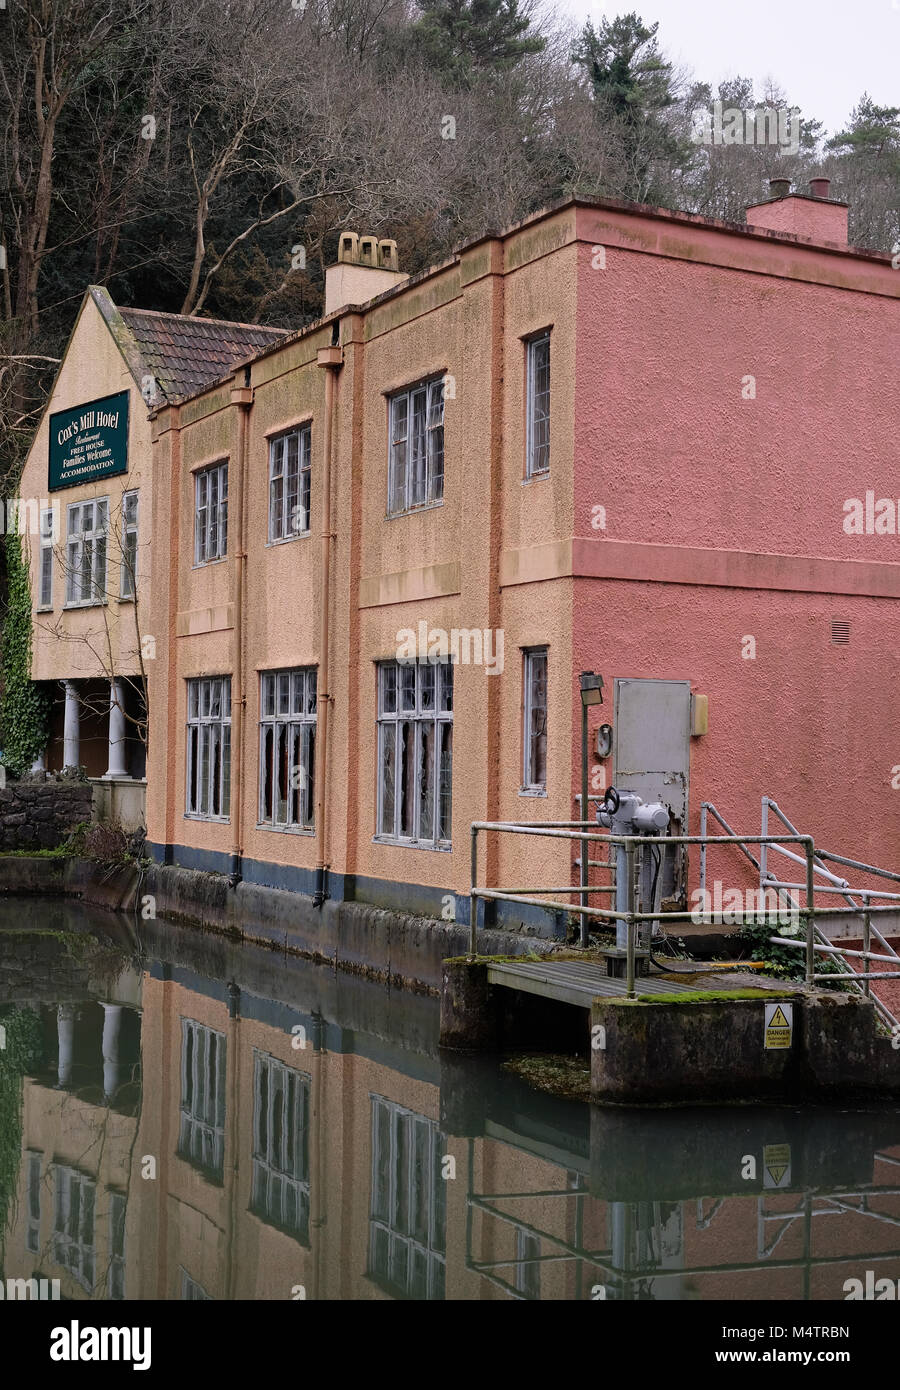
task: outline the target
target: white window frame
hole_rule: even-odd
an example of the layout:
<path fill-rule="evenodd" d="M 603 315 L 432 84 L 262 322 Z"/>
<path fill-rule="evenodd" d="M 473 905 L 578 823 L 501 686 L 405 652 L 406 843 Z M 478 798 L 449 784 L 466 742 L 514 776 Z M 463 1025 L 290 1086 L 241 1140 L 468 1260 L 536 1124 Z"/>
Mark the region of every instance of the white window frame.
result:
<path fill-rule="evenodd" d="M 136 598 L 138 539 L 139 495 L 138 490 L 130 490 L 122 494 L 122 552 L 120 572 L 120 598 L 130 600 Z"/>
<path fill-rule="evenodd" d="M 25 1247 L 30 1253 L 37 1253 L 40 1248 L 42 1161 L 42 1151 L 27 1150 L 26 1190 L 27 1204 Z"/>
<path fill-rule="evenodd" d="M 550 473 L 551 363 L 551 330 L 546 329 L 526 340 L 526 419 L 527 423 L 526 478 L 544 477 Z M 539 390 L 537 377 L 546 350 L 546 390 Z M 544 434 L 545 426 L 546 438 L 538 438 Z"/>
<path fill-rule="evenodd" d="M 259 766 L 259 828 L 312 833 L 314 829 L 317 708 L 317 668 L 312 666 L 260 673 Z M 271 756 L 267 757 L 266 744 L 271 738 Z M 266 814 L 267 796 L 271 814 Z"/>
<path fill-rule="evenodd" d="M 198 470 L 194 475 L 195 505 L 194 550 L 194 567 L 221 561 L 227 557 L 228 510 L 228 461 L 223 461 Z"/>
<path fill-rule="evenodd" d="M 53 557 L 54 535 L 54 517 L 52 509 L 43 509 L 40 514 L 40 555 L 38 611 L 51 611 L 53 606 Z"/>
<path fill-rule="evenodd" d="M 454 671 L 452 662 L 411 662 L 394 660 L 378 663 L 377 815 L 375 840 L 425 849 L 448 849 L 452 847 L 452 760 Z M 429 733 L 431 737 L 431 793 L 427 799 L 422 796 L 422 771 Z M 405 787 L 402 780 L 404 769 L 409 773 L 411 781 Z M 404 794 L 412 792 L 412 803 L 410 807 Z M 384 773 L 391 772 L 392 790 Z M 443 756 L 447 757 L 446 767 L 440 766 Z"/>
<path fill-rule="evenodd" d="M 56 1262 L 66 1268 L 87 1292 L 93 1292 L 95 1283 L 96 1261 L 95 1237 L 96 1225 L 96 1184 L 94 1179 L 73 1168 L 55 1164 L 54 1257 Z"/>
<path fill-rule="evenodd" d="M 389 442 L 388 475 L 388 516 L 397 516 L 442 503 L 444 478 L 444 374 L 424 380 L 388 397 Z M 411 422 L 420 425 L 411 438 Z"/>
<path fill-rule="evenodd" d="M 367 1275 L 401 1295 L 438 1300 L 445 1297 L 446 1259 L 446 1195 L 449 1184 L 442 1178 L 441 1165 L 447 1142 L 436 1122 L 371 1092 L 371 1173 L 368 1264 Z M 401 1126 L 406 1130 L 401 1142 Z"/>
<path fill-rule="evenodd" d="M 547 795 L 548 694 L 549 648 L 544 646 L 523 649 L 523 764 L 521 793 L 531 795 Z M 543 710 L 544 766 L 544 777 L 541 781 L 535 775 L 533 739 L 537 707 L 534 701 L 534 680 L 537 666 L 542 660 L 544 668 L 544 706 Z"/>
<path fill-rule="evenodd" d="M 226 1039 L 224 1034 L 186 1017 L 182 1017 L 180 1129 L 177 1152 L 179 1157 L 211 1179 L 220 1183 L 224 1180 L 225 1119 L 226 1115 Z M 213 1086 L 209 1086 L 211 1067 L 213 1072 Z"/>
<path fill-rule="evenodd" d="M 268 539 L 270 544 L 277 544 L 309 535 L 311 506 L 311 422 L 307 421 L 269 440 L 269 508 Z"/>
<path fill-rule="evenodd" d="M 269 1054 L 254 1048 L 254 1069 L 251 1194 L 250 1211 L 266 1223 L 288 1232 L 305 1245 L 309 1245 L 309 1210 L 310 1188 L 309 1150 L 310 1076 L 306 1073 L 288 1066 Z M 265 1107 L 263 1103 L 263 1082 L 265 1086 Z"/>
<path fill-rule="evenodd" d="M 67 504 L 66 579 L 66 595 L 65 608 L 104 605 L 107 594 L 109 507 L 109 497 L 102 497 Z M 80 528 L 73 530 L 73 522 Z"/>
<path fill-rule="evenodd" d="M 185 818 L 225 822 L 230 819 L 231 747 L 231 676 L 187 679 L 187 712 L 185 758 L 186 776 L 185 799 Z M 217 772 L 214 756 L 218 753 L 219 759 Z M 217 801 L 219 810 L 212 810 Z"/>

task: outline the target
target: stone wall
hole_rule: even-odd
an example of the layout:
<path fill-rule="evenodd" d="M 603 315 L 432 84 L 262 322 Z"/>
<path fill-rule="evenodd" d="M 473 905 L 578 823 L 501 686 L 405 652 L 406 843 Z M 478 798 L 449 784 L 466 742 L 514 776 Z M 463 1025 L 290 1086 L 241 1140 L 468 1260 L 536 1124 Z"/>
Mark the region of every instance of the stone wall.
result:
<path fill-rule="evenodd" d="M 73 781 L 22 781 L 8 784 L 0 792 L 0 851 L 24 851 L 42 848 L 54 848 L 62 844 L 77 824 L 92 821 L 92 788 L 89 783 Z"/>

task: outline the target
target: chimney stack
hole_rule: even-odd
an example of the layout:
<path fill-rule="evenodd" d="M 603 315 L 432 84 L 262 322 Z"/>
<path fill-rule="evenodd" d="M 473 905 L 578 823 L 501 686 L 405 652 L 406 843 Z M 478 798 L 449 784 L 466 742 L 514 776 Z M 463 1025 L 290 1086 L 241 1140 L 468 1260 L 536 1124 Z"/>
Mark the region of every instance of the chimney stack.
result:
<path fill-rule="evenodd" d="M 746 220 L 749 227 L 769 230 L 792 235 L 815 244 L 829 244 L 848 247 L 848 204 L 829 198 L 830 179 L 821 176 L 810 180 L 808 193 L 792 192 L 790 179 L 780 177 L 769 180 L 770 198 L 746 209 Z"/>
<path fill-rule="evenodd" d="M 325 315 L 350 305 L 364 303 L 409 278 L 407 274 L 399 272 L 396 241 L 344 231 L 339 238 L 337 262 L 325 269 Z"/>

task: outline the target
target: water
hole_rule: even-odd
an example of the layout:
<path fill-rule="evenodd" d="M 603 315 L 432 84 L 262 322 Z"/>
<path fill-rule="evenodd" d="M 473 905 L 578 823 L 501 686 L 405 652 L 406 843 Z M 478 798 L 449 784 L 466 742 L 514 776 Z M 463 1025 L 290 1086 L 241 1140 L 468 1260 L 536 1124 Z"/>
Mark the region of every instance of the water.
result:
<path fill-rule="evenodd" d="M 395 991 L 309 963 L 161 923 L 137 922 L 66 902 L 0 900 L 0 1022 L 7 1032 L 0 1068 L 0 1227 L 5 1224 L 3 1278 L 58 1278 L 62 1297 L 76 1300 L 311 1299 L 842 1300 L 849 1279 L 900 1279 L 900 1109 L 758 1109 L 633 1111 L 604 1109 L 535 1092 L 493 1061 L 439 1052 L 437 1000 Z"/>

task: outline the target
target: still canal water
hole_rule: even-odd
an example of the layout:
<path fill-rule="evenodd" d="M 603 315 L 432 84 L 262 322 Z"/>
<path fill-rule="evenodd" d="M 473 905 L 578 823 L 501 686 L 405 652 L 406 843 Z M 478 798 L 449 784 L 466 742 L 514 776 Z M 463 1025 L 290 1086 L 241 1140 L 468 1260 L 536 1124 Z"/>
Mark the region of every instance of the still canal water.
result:
<path fill-rule="evenodd" d="M 439 1052 L 437 1002 L 301 961 L 159 922 L 134 921 L 68 902 L 0 900 L 0 1016 L 6 1044 L 0 1052 L 0 1238 L 4 1278 L 59 1278 L 64 1299 L 583 1299 L 650 1300 L 841 1299 L 850 1277 L 900 1278 L 900 1110 L 792 1109 L 613 1111 L 537 1093 L 496 1063 Z"/>

